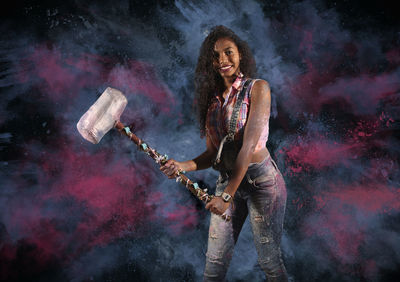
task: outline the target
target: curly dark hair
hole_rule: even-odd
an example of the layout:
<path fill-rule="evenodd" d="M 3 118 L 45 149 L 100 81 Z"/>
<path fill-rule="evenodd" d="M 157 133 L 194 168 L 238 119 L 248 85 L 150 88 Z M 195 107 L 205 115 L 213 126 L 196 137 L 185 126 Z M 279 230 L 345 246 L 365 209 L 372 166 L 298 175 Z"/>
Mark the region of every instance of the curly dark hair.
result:
<path fill-rule="evenodd" d="M 195 72 L 195 105 L 197 112 L 197 116 L 199 121 L 199 125 L 202 138 L 205 134 L 205 129 L 207 112 L 213 98 L 218 93 L 222 93 L 227 89 L 220 74 L 213 68 L 214 46 L 217 40 L 223 38 L 228 38 L 235 43 L 241 56 L 240 66 L 240 70 L 245 77 L 254 77 L 256 73 L 256 64 L 250 48 L 246 42 L 241 39 L 230 29 L 224 26 L 220 25 L 212 28 L 212 29 L 201 45 L 199 56 Z"/>

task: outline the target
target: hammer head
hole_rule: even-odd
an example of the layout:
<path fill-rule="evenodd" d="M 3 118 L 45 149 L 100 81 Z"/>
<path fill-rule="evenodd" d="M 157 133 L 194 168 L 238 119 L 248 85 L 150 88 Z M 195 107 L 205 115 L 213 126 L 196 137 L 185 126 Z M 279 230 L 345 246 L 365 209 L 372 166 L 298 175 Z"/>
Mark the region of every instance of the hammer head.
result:
<path fill-rule="evenodd" d="M 92 143 L 95 144 L 99 143 L 102 138 L 109 130 L 113 128 L 115 124 L 119 119 L 127 103 L 127 99 L 119 90 L 108 87 L 97 100 L 81 118 L 77 124 L 77 128 L 82 137 Z"/>

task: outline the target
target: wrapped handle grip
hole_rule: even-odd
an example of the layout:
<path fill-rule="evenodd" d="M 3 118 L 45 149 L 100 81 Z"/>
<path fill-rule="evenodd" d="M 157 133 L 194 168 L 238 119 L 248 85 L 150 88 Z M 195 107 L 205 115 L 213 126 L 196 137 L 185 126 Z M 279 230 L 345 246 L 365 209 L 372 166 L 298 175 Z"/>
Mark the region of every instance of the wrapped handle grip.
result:
<path fill-rule="evenodd" d="M 115 128 L 123 134 L 129 137 L 138 147 L 138 149 L 144 152 L 152 158 L 157 164 L 163 165 L 168 159 L 167 155 L 162 155 L 148 145 L 139 138 L 131 131 L 129 127 L 125 127 L 119 120 L 115 124 Z M 180 171 L 175 177 L 177 182 L 182 184 L 193 194 L 200 200 L 207 204 L 214 196 L 207 193 L 207 189 L 201 189 L 197 183 L 192 181 L 185 175 Z M 229 215 L 224 214 L 220 216 L 225 220 L 228 221 L 231 219 Z"/>

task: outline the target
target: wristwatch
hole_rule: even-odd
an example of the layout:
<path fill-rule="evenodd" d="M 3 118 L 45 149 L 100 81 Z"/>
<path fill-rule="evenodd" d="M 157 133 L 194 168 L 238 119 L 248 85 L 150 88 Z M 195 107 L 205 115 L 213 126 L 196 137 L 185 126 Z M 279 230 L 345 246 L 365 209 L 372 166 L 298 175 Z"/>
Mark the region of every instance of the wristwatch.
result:
<path fill-rule="evenodd" d="M 224 202 L 231 202 L 233 199 L 231 195 L 225 192 L 223 192 L 221 196 Z"/>

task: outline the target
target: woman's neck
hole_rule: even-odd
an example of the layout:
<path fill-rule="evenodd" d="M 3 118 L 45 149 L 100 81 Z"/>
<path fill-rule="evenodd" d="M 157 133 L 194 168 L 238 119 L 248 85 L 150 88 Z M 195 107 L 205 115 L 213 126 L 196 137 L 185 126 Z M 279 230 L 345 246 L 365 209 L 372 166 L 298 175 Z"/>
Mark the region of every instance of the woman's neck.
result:
<path fill-rule="evenodd" d="M 237 75 L 235 75 L 233 76 L 228 78 L 224 78 L 224 84 L 227 90 L 228 89 L 230 88 L 237 77 Z"/>

